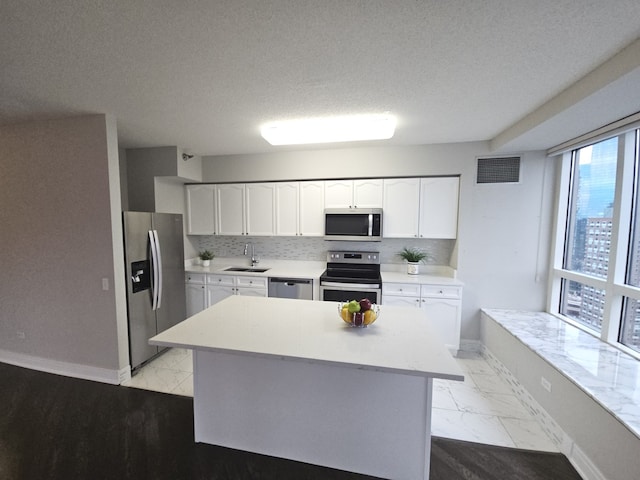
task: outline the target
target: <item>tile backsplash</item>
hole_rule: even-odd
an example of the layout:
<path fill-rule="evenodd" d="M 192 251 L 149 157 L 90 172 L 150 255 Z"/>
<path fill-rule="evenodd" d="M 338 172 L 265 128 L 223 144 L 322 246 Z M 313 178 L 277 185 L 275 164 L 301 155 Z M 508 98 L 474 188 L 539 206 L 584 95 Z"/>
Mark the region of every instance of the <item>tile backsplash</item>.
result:
<path fill-rule="evenodd" d="M 330 250 L 376 251 L 380 253 L 381 264 L 405 263 L 396 254 L 405 246 L 418 248 L 428 253 L 431 257 L 425 264 L 449 266 L 455 245 L 455 240 L 431 239 L 385 239 L 380 242 L 362 242 L 328 241 L 318 237 L 272 237 L 230 236 L 200 236 L 197 243 L 199 251 L 209 249 L 218 257 L 242 257 L 246 242 L 252 242 L 255 246 L 256 255 L 260 258 L 283 260 L 326 261 L 326 253 Z"/>

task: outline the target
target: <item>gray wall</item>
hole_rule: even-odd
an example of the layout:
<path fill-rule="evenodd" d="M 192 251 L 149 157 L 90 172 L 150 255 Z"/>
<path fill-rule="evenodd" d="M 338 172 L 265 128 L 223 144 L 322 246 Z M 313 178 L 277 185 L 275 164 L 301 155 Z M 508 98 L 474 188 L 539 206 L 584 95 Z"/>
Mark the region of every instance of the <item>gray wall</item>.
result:
<path fill-rule="evenodd" d="M 527 152 L 523 154 L 520 183 L 509 185 L 475 185 L 476 157 L 489 154 L 486 142 L 467 143 L 400 147 L 375 147 L 344 149 L 293 151 L 260 155 L 246 155 L 203 157 L 203 182 L 231 182 L 404 176 L 459 175 L 461 180 L 459 226 L 458 240 L 453 249 L 450 265 L 458 269 L 458 278 L 465 283 L 463 299 L 462 339 L 479 339 L 479 308 L 510 307 L 543 311 L 545 307 L 548 256 L 555 170 L 542 152 Z"/>
<path fill-rule="evenodd" d="M 128 210 L 156 212 L 155 197 L 155 177 L 177 177 L 178 152 L 176 147 L 159 147 L 155 148 L 126 149 L 126 157 L 128 200 Z"/>
<path fill-rule="evenodd" d="M 119 175 L 115 120 L 103 115 L 96 115 L 4 126 L 0 127 L 0 246 L 0 349 L 6 357 L 16 354 L 93 367 L 117 372 L 126 360 L 126 307 L 122 304 L 124 296 L 121 251 L 121 235 Z M 108 290 L 103 290 L 103 278 L 107 282 Z"/>

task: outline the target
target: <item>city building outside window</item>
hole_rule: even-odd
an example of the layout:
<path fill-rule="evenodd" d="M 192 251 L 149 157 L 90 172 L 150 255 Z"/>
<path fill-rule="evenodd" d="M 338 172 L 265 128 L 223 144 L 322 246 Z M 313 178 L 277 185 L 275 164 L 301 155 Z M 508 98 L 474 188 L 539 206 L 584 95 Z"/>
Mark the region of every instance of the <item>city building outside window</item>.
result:
<path fill-rule="evenodd" d="M 558 205 L 557 226 L 552 273 L 552 285 L 549 310 L 606 341 L 640 357 L 640 215 L 638 157 L 640 130 L 636 129 L 577 148 L 563 155 L 560 179 L 560 195 Z"/>

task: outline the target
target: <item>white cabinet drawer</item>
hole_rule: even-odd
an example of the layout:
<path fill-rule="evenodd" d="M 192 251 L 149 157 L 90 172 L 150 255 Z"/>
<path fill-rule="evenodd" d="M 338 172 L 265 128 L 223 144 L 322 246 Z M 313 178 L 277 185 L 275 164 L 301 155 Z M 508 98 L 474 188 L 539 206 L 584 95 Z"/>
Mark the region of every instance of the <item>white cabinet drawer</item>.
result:
<path fill-rule="evenodd" d="M 240 276 L 237 277 L 237 282 L 236 286 L 239 287 L 267 288 L 267 277 Z"/>
<path fill-rule="evenodd" d="M 422 285 L 421 290 L 421 297 L 444 298 L 452 298 L 459 299 L 461 296 L 461 291 L 460 287 L 455 286 L 433 285 Z"/>
<path fill-rule="evenodd" d="M 186 273 L 185 275 L 185 279 L 186 283 L 195 284 L 205 284 L 205 278 L 206 278 L 205 274 L 195 273 Z"/>
<path fill-rule="evenodd" d="M 406 306 L 419 308 L 421 305 L 419 297 L 401 296 L 397 296 L 383 295 L 382 300 L 382 304 L 385 305 Z"/>
<path fill-rule="evenodd" d="M 401 296 L 405 296 L 420 297 L 420 284 L 412 284 L 390 283 L 383 283 L 382 290 L 383 295 Z"/>
<path fill-rule="evenodd" d="M 230 275 L 216 275 L 208 274 L 207 277 L 207 284 L 210 285 L 234 286 L 234 276 Z"/>

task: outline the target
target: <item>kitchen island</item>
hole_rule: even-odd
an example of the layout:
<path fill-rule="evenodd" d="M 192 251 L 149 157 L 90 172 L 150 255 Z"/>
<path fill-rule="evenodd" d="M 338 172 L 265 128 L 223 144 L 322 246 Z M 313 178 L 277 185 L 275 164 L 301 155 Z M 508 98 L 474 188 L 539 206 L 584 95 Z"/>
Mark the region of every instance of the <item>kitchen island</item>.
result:
<path fill-rule="evenodd" d="M 420 309 L 381 305 L 378 322 L 364 329 L 350 327 L 339 318 L 337 303 L 287 299 L 232 296 L 151 339 L 151 344 L 192 349 L 194 361 L 194 428 L 196 441 L 295 460 L 384 478 L 403 479 L 429 479 L 432 378 L 463 380 L 463 374 Z"/>

